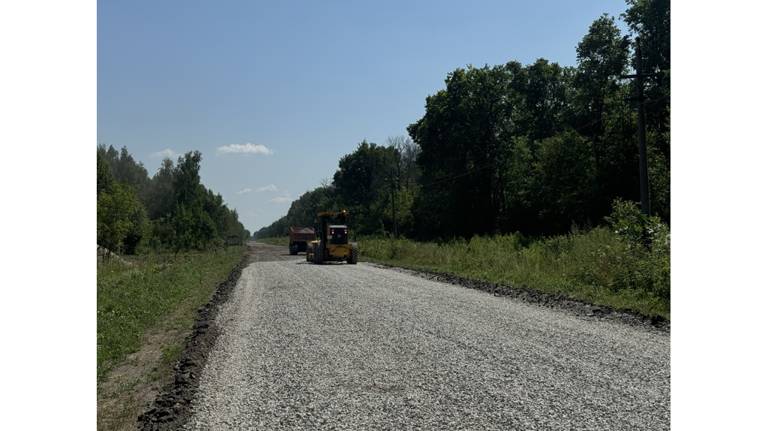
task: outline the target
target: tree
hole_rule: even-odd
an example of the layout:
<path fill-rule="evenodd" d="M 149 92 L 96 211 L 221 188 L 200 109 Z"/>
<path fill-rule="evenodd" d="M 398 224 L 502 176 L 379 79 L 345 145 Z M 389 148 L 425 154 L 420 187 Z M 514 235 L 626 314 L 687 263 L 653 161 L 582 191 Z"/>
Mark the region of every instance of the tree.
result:
<path fill-rule="evenodd" d="M 135 254 L 140 243 L 147 236 L 148 224 L 145 209 L 132 186 L 119 181 L 113 176 L 110 164 L 110 157 L 114 157 L 115 150 L 110 147 L 111 152 L 103 146 L 99 146 L 97 150 L 97 240 L 98 244 L 112 251 L 128 254 Z"/>
<path fill-rule="evenodd" d="M 647 80 L 647 87 L 645 93 L 647 100 L 645 106 L 646 111 L 647 125 L 650 131 L 657 133 L 657 139 L 648 141 L 649 145 L 655 146 L 668 160 L 670 155 L 669 141 L 663 139 L 664 133 L 669 131 L 671 77 L 670 0 L 627 0 L 628 9 L 621 15 L 636 38 L 635 50 L 640 49 L 640 64 L 634 64 L 635 68 L 653 76 Z"/>
<path fill-rule="evenodd" d="M 387 146 L 395 149 L 400 157 L 396 160 L 397 166 L 397 176 L 400 182 L 400 187 L 410 188 L 416 186 L 420 173 L 417 163 L 417 159 L 420 152 L 419 146 L 406 136 L 395 136 L 387 138 L 386 142 Z"/>
<path fill-rule="evenodd" d="M 626 0 L 628 8 L 622 16 L 632 32 L 639 37 L 642 48 L 642 60 L 646 67 L 646 72 L 669 72 L 671 63 L 670 36 L 670 0 Z M 668 79 L 661 82 L 668 85 Z"/>
<path fill-rule="evenodd" d="M 546 231 L 553 233 L 566 231 L 572 224 L 583 225 L 590 223 L 589 204 L 594 198 L 595 186 L 594 178 L 595 166 L 589 141 L 574 131 L 570 130 L 542 141 L 538 158 L 534 166 L 537 181 L 536 188 L 538 192 L 539 214 Z"/>
<path fill-rule="evenodd" d="M 391 210 L 383 217 L 386 225 L 390 226 L 390 232 L 411 235 L 415 233 L 415 227 L 412 209 L 415 198 L 418 193 L 418 181 L 420 177 L 420 170 L 417 164 L 417 160 L 420 149 L 411 139 L 405 136 L 387 137 L 387 146 L 394 149 L 397 155 L 391 176 L 390 192 Z"/>
<path fill-rule="evenodd" d="M 341 205 L 338 202 L 334 187 L 330 185 L 317 187 L 313 190 L 306 192 L 291 204 L 287 215 L 286 224 L 281 228 L 285 229 L 278 234 L 285 235 L 289 226 L 313 226 L 318 212 L 330 210 L 340 209 Z"/>
<path fill-rule="evenodd" d="M 404 137 L 389 138 L 385 148 L 363 141 L 355 151 L 341 158 L 331 187 L 319 189 L 332 191 L 334 205 L 350 207 L 361 233 L 383 233 L 397 225 L 419 239 L 435 239 L 519 231 L 533 235 L 563 233 L 574 224 L 600 223 L 609 212 L 614 199 L 637 200 L 639 187 L 636 106 L 628 101 L 634 92 L 631 83 L 621 77 L 629 71 L 633 35 L 642 60 L 634 67 L 653 77 L 646 82 L 648 122 L 648 153 L 652 207 L 663 220 L 669 220 L 669 0 L 627 0 L 628 10 L 622 15 L 632 34 L 624 36 L 613 18 L 602 14 L 592 24 L 576 48 L 578 67 L 562 67 L 543 58 L 525 66 L 513 60 L 503 65 L 459 68 L 447 74 L 444 87 L 426 98 L 425 114 L 407 128 L 411 141 Z M 314 201 L 317 189 L 294 202 L 287 215 L 258 233 L 279 232 L 297 221 L 306 222 L 318 206 Z"/>
<path fill-rule="evenodd" d="M 577 107 L 576 120 L 574 127 L 578 127 L 580 132 L 593 139 L 599 138 L 603 131 L 603 114 L 605 109 L 606 97 L 615 94 L 620 88 L 620 76 L 625 73 L 628 62 L 628 53 L 629 42 L 627 38 L 623 37 L 613 18 L 604 14 L 592 23 L 587 33 L 577 47 L 577 57 L 578 65 L 574 81 L 576 103 Z"/>
<path fill-rule="evenodd" d="M 202 154 L 198 151 L 191 151 L 178 158 L 177 166 L 174 170 L 173 181 L 174 197 L 177 204 L 186 205 L 190 205 L 202 204 L 202 199 L 200 185 L 200 178 L 199 173 Z"/>
<path fill-rule="evenodd" d="M 570 116 L 567 97 L 567 90 L 571 84 L 573 70 L 569 68 L 564 69 L 556 63 L 551 63 L 545 59 L 541 58 L 524 69 L 522 75 L 523 81 L 516 86 L 518 90 L 523 96 L 522 106 L 514 106 L 521 113 L 521 117 L 518 121 L 517 135 L 526 134 L 531 140 L 538 140 L 552 136 L 563 130 L 566 123 L 566 119 Z"/>
<path fill-rule="evenodd" d="M 103 190 L 98 194 L 97 205 L 97 243 L 109 250 L 129 254 L 134 254 L 139 243 L 144 236 L 147 229 L 145 211 L 134 191 L 131 187 L 115 182 L 107 189 Z"/>
<path fill-rule="evenodd" d="M 157 219 L 170 216 L 173 210 L 175 202 L 174 183 L 174 166 L 172 160 L 167 158 L 162 161 L 161 166 L 149 182 L 147 197 L 147 208 L 150 218 Z"/>
<path fill-rule="evenodd" d="M 636 178 L 636 174 L 627 175 L 628 170 L 637 165 L 636 145 L 623 136 L 632 136 L 633 121 L 626 121 L 633 118 L 634 113 L 626 100 L 629 95 L 627 85 L 620 80 L 627 68 L 629 51 L 629 40 L 623 37 L 613 18 L 604 14 L 592 23 L 587 33 L 577 47 L 577 67 L 574 82 L 574 118 L 572 126 L 591 141 L 592 155 L 595 161 L 597 190 L 593 201 L 589 202 L 589 212 L 592 219 L 599 220 L 610 210 L 611 203 L 615 196 L 625 196 L 628 190 L 636 191 L 639 186 L 637 182 L 626 180 Z M 613 121 L 619 121 L 629 125 L 622 136 L 607 136 L 608 124 L 610 114 L 620 111 L 621 117 L 613 116 Z"/>
<path fill-rule="evenodd" d="M 669 222 L 669 175 L 670 145 L 669 132 L 671 81 L 670 20 L 670 0 L 627 0 L 628 8 L 622 16 L 635 37 L 634 49 L 640 52 L 638 65 L 636 56 L 634 67 L 650 77 L 645 80 L 645 97 L 644 106 L 646 117 L 647 141 L 649 157 L 649 179 L 653 212 L 661 217 L 664 221 Z"/>
<path fill-rule="evenodd" d="M 146 170 L 141 163 L 135 161 L 128 151 L 126 147 L 122 147 L 119 153 L 111 146 L 99 145 L 97 149 L 97 157 L 101 158 L 109 167 L 110 172 L 115 181 L 131 186 L 136 192 L 143 201 L 149 184 L 149 179 Z"/>
<path fill-rule="evenodd" d="M 114 148 L 101 145 L 97 148 L 98 235 L 100 244 L 129 253 L 135 253 L 143 242 L 156 249 L 170 248 L 177 251 L 189 249 L 201 249 L 222 245 L 234 238 L 239 242 L 250 235 L 239 220 L 237 212 L 228 208 L 221 197 L 201 184 L 199 173 L 202 156 L 198 151 L 190 152 L 179 158 L 176 167 L 171 159 L 164 159 L 155 175 L 150 179 L 141 163 L 137 163 L 124 147 L 119 153 Z"/>
<path fill-rule="evenodd" d="M 339 167 L 333 178 L 333 187 L 337 190 L 340 203 L 348 207 L 356 222 L 356 231 L 362 234 L 379 233 L 383 232 L 383 227 L 381 214 L 386 210 L 396 173 L 396 168 L 399 155 L 396 148 L 380 146 L 363 140 L 353 153 L 343 156 L 339 162 Z"/>
<path fill-rule="evenodd" d="M 111 190 L 115 181 L 111 173 L 109 163 L 105 155 L 100 149 L 97 153 L 97 195 L 105 191 Z"/>
<path fill-rule="evenodd" d="M 408 133 L 421 150 L 416 161 L 422 174 L 420 179 L 421 195 L 414 200 L 414 214 L 418 230 L 432 236 L 469 236 L 476 232 L 487 233 L 495 230 L 503 193 L 499 186 L 501 174 L 498 159 L 507 139 L 516 124 L 510 118 L 520 95 L 512 89 L 521 72 L 518 62 L 503 66 L 478 68 L 457 69 L 446 77 L 446 88 L 427 98 L 425 116 L 408 127 Z"/>
<path fill-rule="evenodd" d="M 191 151 L 180 157 L 174 170 L 173 181 L 175 204 L 172 217 L 174 249 L 178 251 L 186 249 L 203 249 L 215 244 L 217 239 L 219 243 L 223 243 L 225 239 L 217 229 L 216 223 L 210 213 L 206 209 L 206 199 L 210 194 L 200 182 L 199 172 L 202 155 L 199 151 Z M 215 207 L 221 204 L 220 198 L 212 204 Z"/>
<path fill-rule="evenodd" d="M 534 142 L 525 137 L 515 137 L 506 148 L 501 161 L 504 174 L 503 180 L 504 200 L 505 205 L 502 209 L 502 217 L 500 221 L 501 230 L 505 232 L 523 231 L 528 232 L 538 232 L 542 230 L 538 219 L 536 187 L 536 179 L 534 165 L 534 156 L 538 152 Z"/>

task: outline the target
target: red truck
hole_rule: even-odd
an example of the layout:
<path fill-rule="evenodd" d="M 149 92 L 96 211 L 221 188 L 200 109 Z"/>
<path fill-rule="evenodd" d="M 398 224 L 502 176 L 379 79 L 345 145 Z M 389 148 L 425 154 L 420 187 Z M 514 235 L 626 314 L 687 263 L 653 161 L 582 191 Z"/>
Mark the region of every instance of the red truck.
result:
<path fill-rule="evenodd" d="M 291 226 L 289 229 L 289 252 L 291 255 L 295 255 L 299 252 L 307 252 L 307 243 L 315 240 L 315 230 L 310 227 L 299 227 Z"/>

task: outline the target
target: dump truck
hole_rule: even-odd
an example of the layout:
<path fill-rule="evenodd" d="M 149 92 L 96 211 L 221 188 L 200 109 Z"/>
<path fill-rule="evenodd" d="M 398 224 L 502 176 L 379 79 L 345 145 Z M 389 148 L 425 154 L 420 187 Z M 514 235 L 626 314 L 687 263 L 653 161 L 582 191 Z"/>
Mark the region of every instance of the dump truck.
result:
<path fill-rule="evenodd" d="M 308 245 L 306 256 L 307 261 L 312 263 L 319 264 L 328 261 L 345 261 L 349 264 L 356 264 L 358 260 L 359 251 L 356 243 L 349 242 L 349 229 L 347 224 L 348 214 L 346 210 L 340 211 L 327 211 L 318 213 L 316 230 L 318 238 Z"/>
<path fill-rule="evenodd" d="M 289 229 L 289 253 L 294 256 L 300 252 L 307 252 L 308 242 L 315 240 L 315 230 L 310 227 L 303 227 L 291 226 Z"/>

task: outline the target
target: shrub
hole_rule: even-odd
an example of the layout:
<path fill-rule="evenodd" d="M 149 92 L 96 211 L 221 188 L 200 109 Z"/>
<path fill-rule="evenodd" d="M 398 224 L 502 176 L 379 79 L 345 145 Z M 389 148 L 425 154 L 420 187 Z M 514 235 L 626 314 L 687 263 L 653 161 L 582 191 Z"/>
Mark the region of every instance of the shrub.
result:
<path fill-rule="evenodd" d="M 670 231 L 668 226 L 655 216 L 647 216 L 643 214 L 636 203 L 616 199 L 613 204 L 611 215 L 606 218 L 610 225 L 613 232 L 623 238 L 627 246 L 636 256 L 636 266 L 627 268 L 623 285 L 638 287 L 668 301 L 670 294 Z"/>
<path fill-rule="evenodd" d="M 664 225 L 658 217 L 644 215 L 636 203 L 620 199 L 616 199 L 613 201 L 611 214 L 605 218 L 615 233 L 626 238 L 632 246 L 648 245 L 652 242 L 654 237 L 664 230 Z"/>

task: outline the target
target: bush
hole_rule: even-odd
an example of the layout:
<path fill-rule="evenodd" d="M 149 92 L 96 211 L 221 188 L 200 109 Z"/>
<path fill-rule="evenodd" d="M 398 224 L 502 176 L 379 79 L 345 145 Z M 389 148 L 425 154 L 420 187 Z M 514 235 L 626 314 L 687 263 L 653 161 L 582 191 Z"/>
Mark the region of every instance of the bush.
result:
<path fill-rule="evenodd" d="M 636 203 L 620 199 L 617 199 L 613 201 L 611 214 L 605 218 L 614 232 L 623 237 L 633 246 L 646 246 L 652 239 L 655 234 L 663 229 L 661 221 L 658 217 L 644 215 Z"/>
<path fill-rule="evenodd" d="M 606 218 L 614 233 L 618 235 L 624 240 L 625 244 L 636 256 L 637 267 L 632 268 L 632 272 L 627 272 L 624 284 L 628 286 L 639 286 L 659 297 L 669 300 L 670 292 L 670 231 L 668 226 L 655 216 L 645 216 L 636 203 L 616 199 L 613 204 L 611 215 Z"/>

